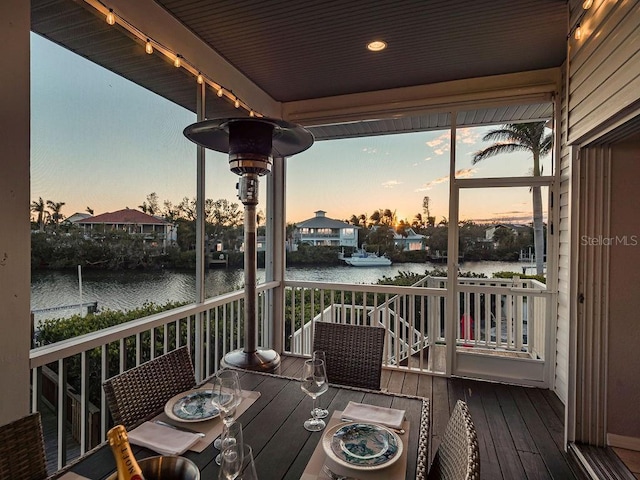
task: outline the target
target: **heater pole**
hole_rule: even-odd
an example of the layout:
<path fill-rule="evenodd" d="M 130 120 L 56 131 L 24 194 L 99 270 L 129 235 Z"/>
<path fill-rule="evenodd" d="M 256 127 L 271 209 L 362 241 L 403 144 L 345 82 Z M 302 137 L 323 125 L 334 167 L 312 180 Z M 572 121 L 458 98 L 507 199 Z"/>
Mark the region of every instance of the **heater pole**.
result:
<path fill-rule="evenodd" d="M 256 274 L 257 264 L 256 241 L 256 204 L 246 204 L 244 208 L 244 220 L 245 240 L 244 263 L 245 313 L 244 329 L 245 335 L 245 340 L 244 351 L 251 354 L 257 350 L 257 339 L 256 322 L 257 318 L 256 301 Z"/>

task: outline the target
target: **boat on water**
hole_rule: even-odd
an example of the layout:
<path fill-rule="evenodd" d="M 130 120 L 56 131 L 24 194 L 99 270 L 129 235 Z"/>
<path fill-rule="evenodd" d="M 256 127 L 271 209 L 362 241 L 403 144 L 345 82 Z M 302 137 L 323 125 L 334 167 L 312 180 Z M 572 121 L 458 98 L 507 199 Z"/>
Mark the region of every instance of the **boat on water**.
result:
<path fill-rule="evenodd" d="M 349 257 L 345 257 L 343 253 L 340 253 L 340 258 L 345 261 L 348 265 L 355 266 L 388 266 L 392 264 L 391 260 L 385 255 L 380 256 L 377 254 L 372 252 L 368 252 L 363 249 L 358 249 Z"/>

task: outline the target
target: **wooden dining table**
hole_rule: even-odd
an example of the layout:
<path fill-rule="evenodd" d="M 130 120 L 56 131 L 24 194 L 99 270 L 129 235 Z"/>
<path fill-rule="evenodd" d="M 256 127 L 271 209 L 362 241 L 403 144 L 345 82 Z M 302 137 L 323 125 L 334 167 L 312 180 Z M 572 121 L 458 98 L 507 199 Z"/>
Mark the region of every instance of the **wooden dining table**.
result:
<path fill-rule="evenodd" d="M 302 425 L 309 416 L 313 400 L 301 390 L 299 379 L 258 372 L 239 371 L 241 389 L 260 392 L 260 396 L 236 419 L 242 424 L 244 440 L 253 450 L 259 480 L 282 479 L 301 479 L 324 432 L 309 432 Z M 429 400 L 418 397 L 332 385 L 326 393 L 318 397 L 318 402 L 331 413 L 343 410 L 350 401 L 379 406 L 405 410 L 405 418 L 410 428 L 400 437 L 406 451 L 406 469 L 404 479 L 424 478 L 428 466 Z M 104 442 L 56 474 L 57 479 L 67 480 L 83 478 L 96 479 L 106 478 L 115 471 L 115 462 L 109 446 Z M 202 479 L 217 479 L 219 469 L 214 460 L 218 450 L 211 444 L 201 452 L 187 451 L 182 455 L 192 460 L 200 470 Z M 132 445 L 135 456 L 140 459 L 156 455 L 155 451 Z"/>

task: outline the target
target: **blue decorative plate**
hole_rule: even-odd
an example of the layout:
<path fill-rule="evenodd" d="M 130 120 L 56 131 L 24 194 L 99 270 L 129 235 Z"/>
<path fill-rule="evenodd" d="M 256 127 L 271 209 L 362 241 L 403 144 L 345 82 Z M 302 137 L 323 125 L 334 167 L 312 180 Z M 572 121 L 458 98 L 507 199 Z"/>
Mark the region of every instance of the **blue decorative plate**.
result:
<path fill-rule="evenodd" d="M 326 431 L 323 438 L 323 448 L 329 457 L 340 464 L 354 469 L 367 470 L 375 470 L 388 467 L 400 458 L 404 446 L 397 434 L 381 425 L 351 422 L 346 424 L 340 423 Z"/>
<path fill-rule="evenodd" d="M 179 394 L 169 400 L 165 406 L 165 414 L 170 418 L 177 421 L 186 422 L 197 422 L 214 418 L 219 415 L 219 410 L 212 404 L 213 393 L 211 389 L 201 389 Z"/>

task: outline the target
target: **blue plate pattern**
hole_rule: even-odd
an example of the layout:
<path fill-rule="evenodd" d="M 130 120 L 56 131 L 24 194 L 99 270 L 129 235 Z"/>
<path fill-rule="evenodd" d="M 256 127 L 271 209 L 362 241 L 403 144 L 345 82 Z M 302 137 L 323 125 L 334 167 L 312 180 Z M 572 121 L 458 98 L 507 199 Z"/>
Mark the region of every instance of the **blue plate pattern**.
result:
<path fill-rule="evenodd" d="M 380 425 L 361 423 L 351 423 L 347 424 L 339 424 L 327 431 L 324 438 L 323 445 L 326 453 L 335 461 L 351 468 L 366 470 L 373 470 L 387 467 L 393 463 L 400 457 L 403 448 L 401 440 L 394 432 Z"/>
<path fill-rule="evenodd" d="M 210 390 L 196 390 L 185 394 L 181 394 L 171 399 L 167 404 L 165 408 L 165 412 L 168 416 L 180 421 L 192 422 L 206 420 L 213 418 L 219 415 L 219 410 L 213 405 L 212 400 L 215 394 Z"/>

